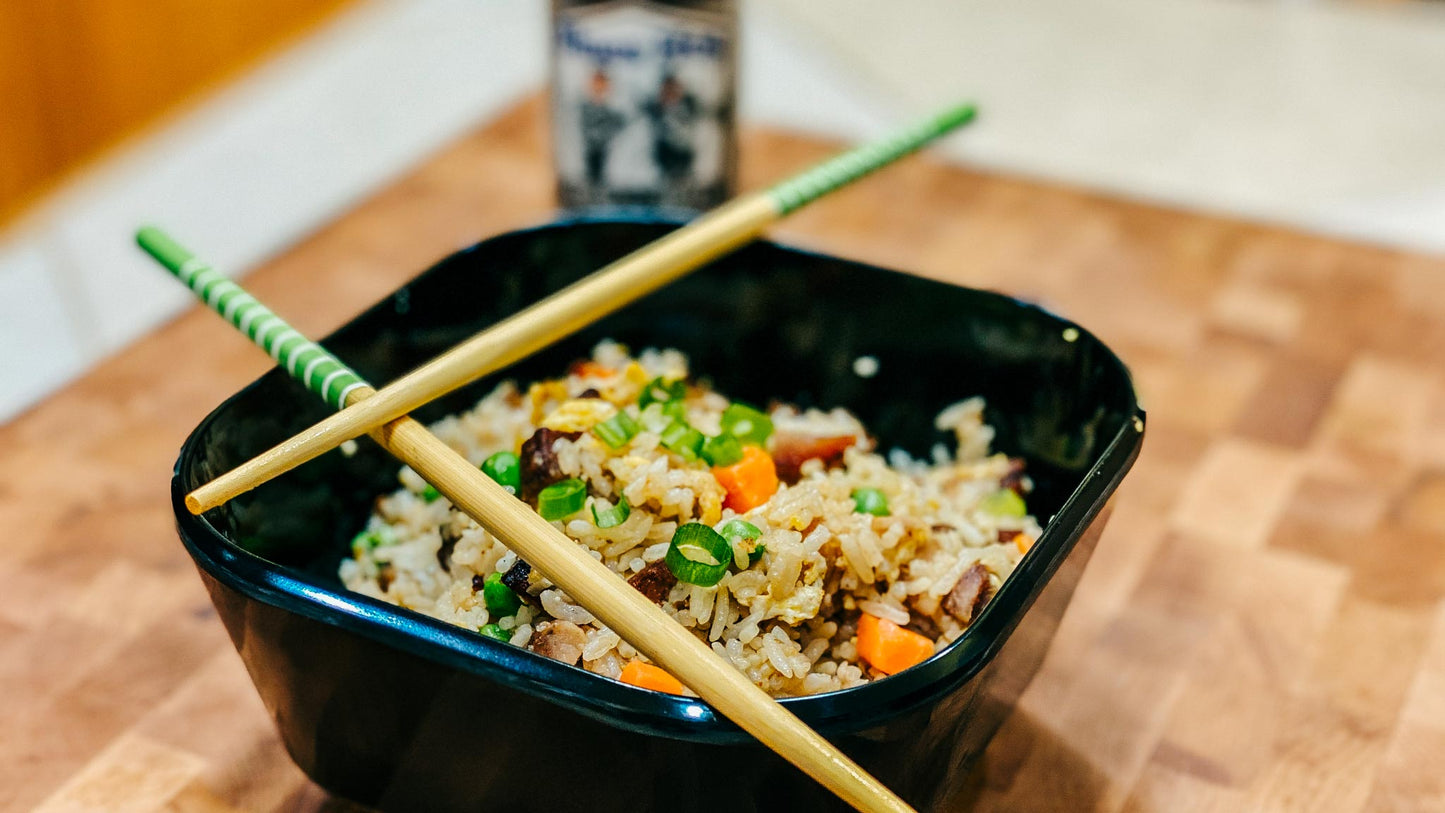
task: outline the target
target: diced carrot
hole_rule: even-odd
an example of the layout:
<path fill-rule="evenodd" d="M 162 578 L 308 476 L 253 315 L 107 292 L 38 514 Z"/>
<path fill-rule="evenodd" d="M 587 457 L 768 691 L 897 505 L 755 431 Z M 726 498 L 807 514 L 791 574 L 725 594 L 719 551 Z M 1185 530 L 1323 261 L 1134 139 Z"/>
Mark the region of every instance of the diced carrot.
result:
<path fill-rule="evenodd" d="M 857 650 L 859 655 L 877 670 L 891 675 L 923 662 L 934 654 L 934 642 L 925 636 L 899 626 L 892 621 L 863 613 L 859 620 L 857 634 Z"/>
<path fill-rule="evenodd" d="M 777 491 L 779 481 L 774 462 L 767 452 L 757 446 L 745 446 L 741 460 L 733 465 L 714 467 L 711 471 L 727 493 L 725 505 L 739 513 L 744 513 L 764 503 Z"/>
<path fill-rule="evenodd" d="M 612 368 L 592 360 L 584 360 L 574 364 L 569 372 L 579 377 L 586 378 L 601 378 L 613 375 L 616 371 Z"/>
<path fill-rule="evenodd" d="M 684 694 L 684 688 L 680 681 L 664 670 L 658 667 L 639 660 L 632 660 L 625 665 L 619 679 L 624 683 L 656 691 L 679 695 Z"/>
<path fill-rule="evenodd" d="M 1035 542 L 1031 536 L 1025 533 L 1021 533 L 1014 537 L 1014 541 L 1020 553 L 1025 554 L 1029 551 Z"/>

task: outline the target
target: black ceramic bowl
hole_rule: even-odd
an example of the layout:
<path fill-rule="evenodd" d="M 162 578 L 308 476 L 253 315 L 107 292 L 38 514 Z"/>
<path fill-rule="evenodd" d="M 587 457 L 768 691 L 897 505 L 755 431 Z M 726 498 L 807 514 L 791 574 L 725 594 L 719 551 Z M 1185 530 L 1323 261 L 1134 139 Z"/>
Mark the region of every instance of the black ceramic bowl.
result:
<path fill-rule="evenodd" d="M 293 759 L 318 784 L 342 797 L 388 809 L 528 811 L 823 811 L 841 807 L 826 791 L 698 701 L 643 691 L 343 589 L 335 573 L 375 496 L 395 487 L 396 464 L 368 440 L 353 458 L 333 452 L 198 519 L 184 510 L 183 493 L 324 416 L 324 407 L 280 371 L 272 371 L 221 405 L 187 438 L 171 487 L 179 532 Z M 846 406 L 877 434 L 882 448 L 902 447 L 920 456 L 941 439 L 932 419 L 943 406 L 974 394 L 985 395 L 999 450 L 1025 457 L 1036 486 L 1029 508 L 1046 523 L 1042 537 L 972 627 L 945 652 L 918 667 L 863 687 L 782 702 L 921 810 L 947 810 L 965 781 L 967 762 L 982 750 L 1037 669 L 1105 520 L 1104 505 L 1139 452 L 1143 417 L 1123 363 L 1091 335 L 1058 317 L 1014 299 L 760 242 L 727 257 L 511 368 L 432 405 L 417 416 L 427 421 L 465 407 L 506 376 L 525 382 L 558 374 L 601 339 L 682 349 L 722 393 L 762 404 L 777 398 L 803 405 Z M 573 221 L 498 236 L 449 257 L 327 339 L 327 345 L 373 381 L 385 382 L 504 317 L 665 233 L 671 224 L 652 221 Z M 865 354 L 881 362 L 875 378 L 859 378 L 852 362 Z"/>

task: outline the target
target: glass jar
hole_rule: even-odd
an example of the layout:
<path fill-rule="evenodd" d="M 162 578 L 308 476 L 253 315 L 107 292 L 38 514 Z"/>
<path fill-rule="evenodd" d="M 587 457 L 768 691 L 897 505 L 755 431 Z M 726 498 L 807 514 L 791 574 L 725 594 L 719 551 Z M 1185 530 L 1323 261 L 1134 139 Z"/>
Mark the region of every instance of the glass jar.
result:
<path fill-rule="evenodd" d="M 559 202 L 565 208 L 629 205 L 706 210 L 728 199 L 735 192 L 737 155 L 735 115 L 737 0 L 697 0 L 693 2 L 653 2 L 649 0 L 553 0 L 551 83 L 552 140 Z"/>

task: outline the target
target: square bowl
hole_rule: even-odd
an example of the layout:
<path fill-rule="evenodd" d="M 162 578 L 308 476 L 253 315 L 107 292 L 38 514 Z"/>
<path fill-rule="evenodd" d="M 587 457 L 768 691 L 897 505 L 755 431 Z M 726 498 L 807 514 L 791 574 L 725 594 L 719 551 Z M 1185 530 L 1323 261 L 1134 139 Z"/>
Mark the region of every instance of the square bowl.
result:
<path fill-rule="evenodd" d="M 292 758 L 318 784 L 339 796 L 386 809 L 537 811 L 822 811 L 842 808 L 833 796 L 698 700 L 644 691 L 342 588 L 336 570 L 377 495 L 395 489 L 397 464 L 367 438 L 350 458 L 334 451 L 199 518 L 186 512 L 184 494 L 324 416 L 325 408 L 281 370 L 273 370 L 219 406 L 188 436 L 175 468 L 171 491 L 179 533 Z M 1108 516 L 1108 501 L 1142 447 L 1144 417 L 1125 366 L 1107 347 L 1077 325 L 1019 300 L 760 241 L 646 297 L 550 348 L 430 405 L 415 415 L 424 422 L 467 408 L 504 378 L 527 382 L 559 374 L 605 337 L 635 347 L 675 347 L 689 354 L 692 370 L 734 398 L 851 409 L 876 436 L 881 449 L 902 448 L 919 457 L 945 438 L 932 421 L 940 408 L 972 395 L 984 395 L 997 450 L 1026 458 L 1035 487 L 1029 509 L 1043 521 L 1043 534 L 968 630 L 937 656 L 905 672 L 855 688 L 780 701 L 920 810 L 946 810 L 964 789 L 969 762 L 981 752 L 1038 668 Z M 389 381 L 482 329 L 669 231 L 672 221 L 615 218 L 571 220 L 500 235 L 449 256 L 327 338 L 326 345 L 373 382 Z"/>

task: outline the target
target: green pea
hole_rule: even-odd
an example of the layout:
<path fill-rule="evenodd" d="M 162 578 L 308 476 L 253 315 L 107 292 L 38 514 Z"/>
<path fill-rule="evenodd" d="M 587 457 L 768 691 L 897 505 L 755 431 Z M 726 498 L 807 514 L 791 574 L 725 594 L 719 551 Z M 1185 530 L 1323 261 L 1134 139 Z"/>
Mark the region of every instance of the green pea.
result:
<path fill-rule="evenodd" d="M 484 578 L 483 597 L 485 605 L 490 613 L 499 616 L 508 616 L 514 614 L 520 606 L 520 599 L 509 587 L 502 583 L 502 577 L 500 573 L 492 572 Z"/>
<path fill-rule="evenodd" d="M 852 496 L 855 502 L 855 512 L 864 513 L 876 516 L 888 516 L 890 512 L 886 496 L 881 490 L 870 488 L 861 488 L 853 491 Z"/>
<path fill-rule="evenodd" d="M 481 464 L 481 471 L 500 485 L 507 489 L 513 494 L 517 493 L 520 487 L 520 462 L 517 455 L 507 451 L 494 453 Z"/>

